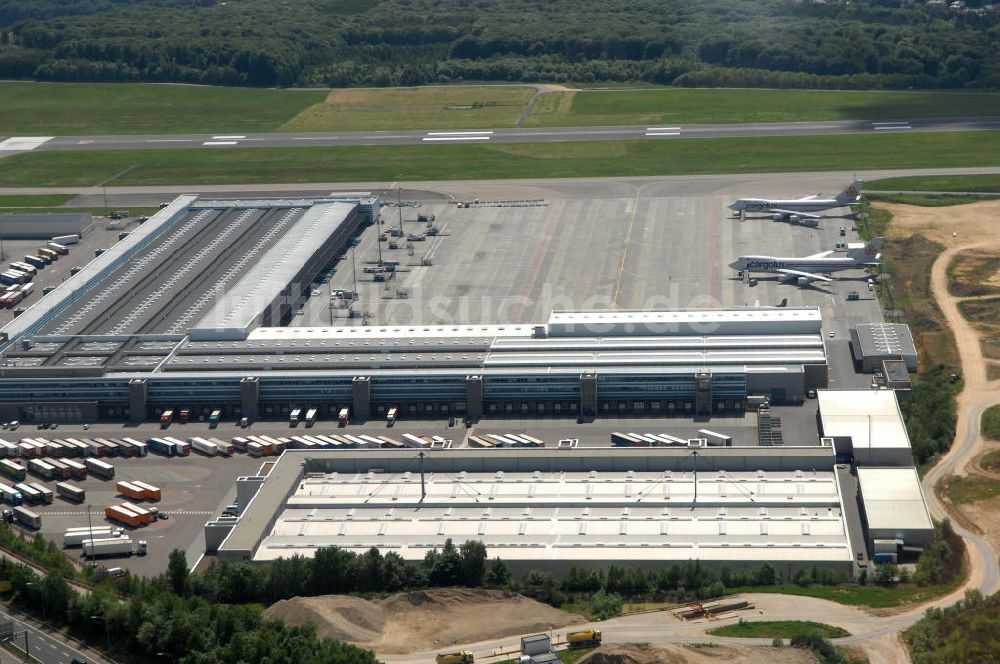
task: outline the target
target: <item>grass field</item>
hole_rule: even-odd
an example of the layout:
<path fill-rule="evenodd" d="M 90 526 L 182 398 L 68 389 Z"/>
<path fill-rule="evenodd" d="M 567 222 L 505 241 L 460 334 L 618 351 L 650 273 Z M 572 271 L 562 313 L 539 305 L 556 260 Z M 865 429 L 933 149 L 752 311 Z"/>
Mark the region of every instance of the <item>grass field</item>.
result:
<path fill-rule="evenodd" d="M 425 129 L 484 129 L 515 126 L 527 102 L 535 92 L 534 88 L 519 86 L 443 86 L 435 87 L 372 89 L 345 89 L 331 92 L 324 101 L 310 106 L 281 126 L 280 130 L 293 132 Z"/>
<path fill-rule="evenodd" d="M 76 135 L 109 134 L 224 133 L 274 130 L 309 106 L 323 101 L 327 91 L 280 90 L 191 86 L 182 85 L 0 82 L 0 97 L 3 101 L 0 116 L 0 135 Z"/>
<path fill-rule="evenodd" d="M 851 635 L 847 631 L 841 628 L 825 624 L 808 621 L 741 621 L 741 622 L 707 630 L 707 634 L 717 636 L 747 638 L 777 638 L 788 639 L 815 631 L 820 633 L 824 638 L 838 638 Z"/>
<path fill-rule="evenodd" d="M 937 191 L 978 193 L 992 193 L 1000 192 L 1000 174 L 985 174 L 979 175 L 918 176 L 882 179 L 866 182 L 865 189 L 888 191 Z"/>
<path fill-rule="evenodd" d="M 989 440 L 1000 441 L 1000 405 L 994 405 L 984 411 L 981 420 L 981 435 Z M 998 460 L 996 466 L 1000 466 L 1000 460 Z M 1000 457 L 999 453 L 994 457 Z"/>
<path fill-rule="evenodd" d="M 52 194 L 50 195 L 10 195 L 0 196 L 0 208 L 24 208 L 47 207 L 54 207 L 59 206 L 67 202 L 75 196 L 71 194 Z"/>
<path fill-rule="evenodd" d="M 861 92 L 839 91 L 658 88 L 634 90 L 593 90 L 545 93 L 535 104 L 525 126 L 563 126 L 692 123 L 781 122 L 816 120 L 884 120 L 963 116 L 992 116 L 1000 114 L 1000 93 L 924 92 Z"/>
<path fill-rule="evenodd" d="M 944 207 L 967 204 L 987 200 L 997 200 L 994 196 L 970 194 L 946 195 L 920 194 L 866 194 L 865 197 L 872 202 L 883 202 L 928 207 Z"/>
<path fill-rule="evenodd" d="M 672 141 L 612 141 L 604 142 L 282 148 L 256 148 L 209 150 L 140 150 L 25 153 L 0 160 L 0 186 L 92 186 L 123 172 L 122 176 L 108 182 L 108 186 L 333 182 L 391 182 L 403 171 L 407 181 L 575 177 L 640 176 L 753 172 L 781 172 L 889 168 L 914 168 L 993 165 L 1000 162 L 1000 132 L 948 133 L 894 135 L 742 138 L 725 140 L 695 139 Z"/>
<path fill-rule="evenodd" d="M 983 501 L 1000 495 L 1000 481 L 979 475 L 969 475 L 962 477 L 956 476 L 949 479 L 946 488 L 949 499 L 956 504 L 966 504 Z"/>

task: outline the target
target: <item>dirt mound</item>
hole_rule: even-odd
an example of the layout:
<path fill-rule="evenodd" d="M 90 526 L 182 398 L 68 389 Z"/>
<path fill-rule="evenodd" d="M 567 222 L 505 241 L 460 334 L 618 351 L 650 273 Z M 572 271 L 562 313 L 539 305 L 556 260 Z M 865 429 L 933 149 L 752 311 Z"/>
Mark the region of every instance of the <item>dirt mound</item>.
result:
<path fill-rule="evenodd" d="M 377 604 L 363 599 L 348 596 L 330 595 L 315 597 L 298 597 L 277 602 L 265 611 L 267 617 L 279 617 L 289 624 L 294 625 L 315 624 L 319 636 L 357 643 L 372 642 L 381 638 L 386 628 L 386 614 Z"/>
<path fill-rule="evenodd" d="M 696 646 L 670 645 L 640 646 L 632 644 L 606 644 L 595 650 L 580 660 L 578 664 L 715 664 L 723 662 L 737 664 L 811 664 L 816 660 L 806 651 L 789 648 L 778 648 L 734 645 Z"/>
<path fill-rule="evenodd" d="M 500 638 L 525 633 L 540 632 L 585 622 L 581 616 L 565 612 L 508 591 L 459 588 L 440 588 L 396 594 L 382 600 L 368 601 L 354 597 L 335 595 L 306 598 L 296 598 L 276 603 L 264 612 L 269 616 L 280 617 L 292 625 L 315 624 L 318 634 L 372 648 L 379 653 L 394 654 L 441 648 L 453 645 Z"/>

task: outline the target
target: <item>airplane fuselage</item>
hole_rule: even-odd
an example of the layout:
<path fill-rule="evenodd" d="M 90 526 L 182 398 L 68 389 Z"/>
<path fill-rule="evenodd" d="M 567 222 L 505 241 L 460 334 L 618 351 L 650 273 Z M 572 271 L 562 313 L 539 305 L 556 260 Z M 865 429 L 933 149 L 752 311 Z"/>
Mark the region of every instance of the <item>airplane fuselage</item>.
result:
<path fill-rule="evenodd" d="M 797 258 L 789 258 L 762 256 L 745 256 L 735 260 L 732 266 L 736 269 L 748 272 L 777 272 L 781 270 L 794 270 L 804 272 L 820 274 L 849 269 L 863 268 L 867 264 L 850 258 L 829 258 L 819 259 Z"/>
<path fill-rule="evenodd" d="M 729 206 L 733 211 L 758 212 L 766 212 L 776 209 L 808 212 L 813 211 L 822 211 L 846 205 L 834 199 L 805 199 L 783 200 L 757 199 L 739 199 Z"/>

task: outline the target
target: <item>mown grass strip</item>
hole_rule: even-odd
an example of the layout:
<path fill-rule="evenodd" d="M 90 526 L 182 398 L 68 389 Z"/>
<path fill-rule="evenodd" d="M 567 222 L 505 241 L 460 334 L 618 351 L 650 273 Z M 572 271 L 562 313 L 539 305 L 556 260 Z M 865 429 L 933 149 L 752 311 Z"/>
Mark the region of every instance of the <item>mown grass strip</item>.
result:
<path fill-rule="evenodd" d="M 851 635 L 845 630 L 835 626 L 809 621 L 743 621 L 727 625 L 705 631 L 709 635 L 744 638 L 777 638 L 788 639 L 813 632 L 818 632 L 825 638 L 838 638 Z"/>
<path fill-rule="evenodd" d="M 45 152 L 26 153 L 0 160 L 0 186 L 91 186 L 127 169 L 127 173 L 113 182 L 117 186 L 331 182 L 392 182 L 402 172 L 407 181 L 579 177 L 644 176 L 833 170 L 1000 166 L 1000 131 L 879 135 L 620 141 L 565 143 L 539 143 L 278 148 L 260 148 Z"/>

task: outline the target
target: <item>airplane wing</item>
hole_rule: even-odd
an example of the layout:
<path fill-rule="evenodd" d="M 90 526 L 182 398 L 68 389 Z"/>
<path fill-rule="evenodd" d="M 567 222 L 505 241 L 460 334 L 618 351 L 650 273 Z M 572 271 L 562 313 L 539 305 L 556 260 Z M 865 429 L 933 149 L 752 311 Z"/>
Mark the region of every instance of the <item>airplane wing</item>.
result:
<path fill-rule="evenodd" d="M 796 216 L 802 219 L 821 219 L 820 215 L 813 214 L 797 211 L 782 209 L 771 209 L 769 212 L 781 214 L 787 216 Z"/>
<path fill-rule="evenodd" d="M 818 259 L 825 258 L 834 253 L 833 251 L 826 251 L 805 257 L 811 259 Z"/>
<path fill-rule="evenodd" d="M 819 275 L 802 271 L 787 269 L 778 269 L 776 272 L 795 278 L 806 278 L 812 281 L 832 282 L 832 279 Z"/>

